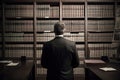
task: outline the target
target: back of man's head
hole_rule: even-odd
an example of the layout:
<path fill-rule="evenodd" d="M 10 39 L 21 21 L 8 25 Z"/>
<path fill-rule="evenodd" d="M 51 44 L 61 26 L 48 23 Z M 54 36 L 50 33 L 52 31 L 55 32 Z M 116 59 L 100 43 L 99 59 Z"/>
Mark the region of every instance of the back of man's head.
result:
<path fill-rule="evenodd" d="M 56 24 L 55 22 L 54 29 L 55 35 L 61 35 L 65 32 L 64 31 L 65 24 L 61 22 L 57 22 Z"/>

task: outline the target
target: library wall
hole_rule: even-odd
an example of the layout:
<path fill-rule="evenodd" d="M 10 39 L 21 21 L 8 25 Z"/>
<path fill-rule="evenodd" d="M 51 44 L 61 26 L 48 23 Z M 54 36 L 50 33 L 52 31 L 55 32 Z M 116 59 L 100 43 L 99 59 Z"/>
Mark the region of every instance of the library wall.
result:
<path fill-rule="evenodd" d="M 54 24 L 59 21 L 62 20 L 65 24 L 65 31 L 64 36 L 65 38 L 76 42 L 76 46 L 78 51 L 78 53 L 80 60 L 80 65 L 79 67 L 74 69 L 75 79 L 76 80 L 80 79 L 77 77 L 84 77 L 84 59 L 86 58 L 85 53 L 85 42 L 87 42 L 88 46 L 88 53 L 90 58 L 95 59 L 100 59 L 102 55 L 103 56 L 107 56 L 113 59 L 113 55 L 118 53 L 117 52 L 117 47 L 119 46 L 118 43 L 120 43 L 120 23 L 119 25 L 120 17 L 120 2 L 116 2 L 117 6 L 115 5 L 115 1 L 113 0 L 87 0 L 87 6 L 85 4 L 85 0 L 80 0 L 82 1 L 76 0 L 61 0 L 62 4 L 60 6 L 60 2 L 54 1 L 39 1 L 35 3 L 37 4 L 33 4 L 33 2 L 14 2 L 8 3 L 10 2 L 5 2 L 4 9 L 5 16 L 3 16 L 2 15 L 2 8 L 0 3 L 0 44 L 0 57 L 2 54 L 2 47 L 5 47 L 5 52 L 4 54 L 5 58 L 10 59 L 18 59 L 22 56 L 26 56 L 27 58 L 28 59 L 33 60 L 34 58 L 34 42 L 36 42 L 36 55 L 35 57 L 37 61 L 36 62 L 37 66 L 36 67 L 36 71 L 37 77 L 41 77 L 41 80 L 45 80 L 46 73 L 46 69 L 42 67 L 40 62 L 42 51 L 43 43 L 50 40 L 54 38 L 55 36 L 53 32 Z M 87 23 L 85 20 L 85 13 L 86 6 L 87 8 Z M 2 17 L 4 17 L 5 19 L 4 23 L 6 25 L 2 27 L 2 25 Z M 87 41 L 85 41 L 85 36 L 86 38 L 85 31 L 85 26 L 87 29 Z M 3 37 L 6 43 L 2 45 L 2 41 Z M 34 7 L 35 9 L 35 17 L 34 14 Z M 1 30 L 4 27 L 4 31 Z M 36 35 L 33 35 L 35 31 Z M 35 36 L 36 40 L 33 40 Z M 36 26 L 33 25 L 35 22 Z M 4 36 L 1 35 L 4 33 Z M 36 7 L 33 6 L 36 5 Z M 87 26 L 84 25 L 87 24 Z"/>

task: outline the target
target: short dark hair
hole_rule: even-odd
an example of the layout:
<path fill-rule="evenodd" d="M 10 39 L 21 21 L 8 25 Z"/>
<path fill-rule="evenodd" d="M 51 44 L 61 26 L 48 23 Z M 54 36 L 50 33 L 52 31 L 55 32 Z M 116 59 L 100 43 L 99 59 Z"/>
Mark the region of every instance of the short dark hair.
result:
<path fill-rule="evenodd" d="M 56 35 L 62 35 L 64 33 L 64 29 L 65 25 L 63 22 L 59 22 L 55 23 L 54 27 L 54 31 Z"/>

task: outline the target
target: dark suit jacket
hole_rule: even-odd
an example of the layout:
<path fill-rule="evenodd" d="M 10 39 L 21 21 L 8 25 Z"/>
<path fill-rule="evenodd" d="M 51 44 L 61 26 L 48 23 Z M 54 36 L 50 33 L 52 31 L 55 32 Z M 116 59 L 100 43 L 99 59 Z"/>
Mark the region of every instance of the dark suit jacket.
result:
<path fill-rule="evenodd" d="M 77 52 L 75 43 L 72 41 L 68 41 L 70 40 L 65 39 L 62 37 L 57 37 L 52 40 L 47 42 L 43 45 L 43 51 L 41 61 L 41 65 L 45 68 L 47 68 L 47 80 L 72 80 L 74 79 L 73 74 L 73 68 L 77 67 L 79 64 L 79 59 L 78 54 Z"/>

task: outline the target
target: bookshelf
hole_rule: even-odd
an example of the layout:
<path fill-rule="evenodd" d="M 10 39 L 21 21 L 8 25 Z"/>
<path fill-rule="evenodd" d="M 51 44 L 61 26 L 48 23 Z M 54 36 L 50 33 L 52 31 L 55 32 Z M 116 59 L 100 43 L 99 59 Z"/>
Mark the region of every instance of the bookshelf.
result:
<path fill-rule="evenodd" d="M 40 64 L 40 62 L 42 51 L 43 43 L 50 40 L 54 38 L 53 27 L 55 22 L 62 21 L 66 24 L 65 28 L 66 28 L 64 36 L 65 38 L 76 42 L 76 47 L 77 47 L 81 65 L 85 64 L 83 62 L 85 58 L 90 58 L 94 59 L 99 58 L 102 56 L 108 56 L 112 58 L 114 53 L 115 55 L 118 44 L 120 40 L 119 34 L 120 32 L 119 21 L 120 1 L 108 0 L 35 0 L 37 1 L 29 0 L 22 1 L 18 0 L 12 0 L 10 3 L 9 0 L 6 0 L 1 3 L 0 4 L 0 23 L 0 35 L 0 47 L 0 56 L 3 56 L 8 59 L 18 59 L 22 56 L 26 56 L 28 58 L 26 59 L 34 60 L 35 62 L 35 71 L 36 77 L 40 77 L 41 79 L 45 80 L 46 73 L 46 69 L 42 68 Z M 74 70 L 76 75 L 84 75 L 84 70 L 83 66 L 81 66 Z"/>
<path fill-rule="evenodd" d="M 5 45 L 5 57 L 9 59 L 9 58 L 12 59 L 10 58 L 18 59 L 22 56 L 26 56 L 29 59 L 33 59 L 33 3 L 29 2 L 24 3 L 12 2 L 11 3 L 7 2 L 5 4 L 4 10 L 5 8 L 5 15 L 4 13 L 5 19 L 4 33 Z"/>
<path fill-rule="evenodd" d="M 112 0 L 88 0 L 87 4 L 88 8 L 87 15 L 88 15 L 87 19 L 88 19 L 87 27 L 88 31 L 88 46 L 90 50 L 90 54 L 89 57 L 94 59 L 95 58 L 100 58 L 102 56 L 107 56 L 111 58 L 112 58 L 113 53 L 114 54 L 116 54 L 116 50 L 117 45 L 113 43 L 112 39 L 113 39 L 115 24 L 115 2 Z M 116 45 L 116 46 L 112 46 L 115 45 Z"/>

